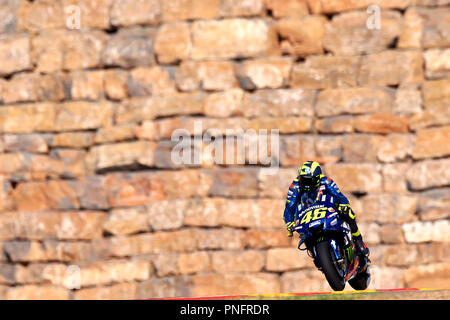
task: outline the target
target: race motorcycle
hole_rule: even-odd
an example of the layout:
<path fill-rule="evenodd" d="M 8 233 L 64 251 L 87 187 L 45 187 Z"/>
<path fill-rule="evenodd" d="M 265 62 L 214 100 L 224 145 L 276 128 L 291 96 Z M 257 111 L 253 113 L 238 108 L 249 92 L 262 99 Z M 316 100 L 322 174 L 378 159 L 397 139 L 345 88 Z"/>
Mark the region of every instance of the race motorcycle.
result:
<path fill-rule="evenodd" d="M 306 193 L 302 198 L 300 203 L 296 211 L 296 223 L 295 230 L 300 234 L 300 241 L 297 247 L 303 251 L 307 251 L 308 255 L 314 259 L 314 264 L 319 270 L 323 272 L 331 288 L 336 291 L 342 291 L 348 281 L 352 288 L 356 290 L 364 290 L 370 285 L 370 269 L 369 271 L 370 260 L 366 257 L 357 257 L 349 226 L 339 215 L 335 207 L 335 202 L 333 196 L 318 194 L 312 196 Z"/>

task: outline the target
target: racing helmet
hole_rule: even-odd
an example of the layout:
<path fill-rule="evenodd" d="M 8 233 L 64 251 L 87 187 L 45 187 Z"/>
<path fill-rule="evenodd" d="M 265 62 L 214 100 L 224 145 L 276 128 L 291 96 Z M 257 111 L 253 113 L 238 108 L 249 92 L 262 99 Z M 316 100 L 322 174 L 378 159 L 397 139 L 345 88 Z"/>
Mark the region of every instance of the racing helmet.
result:
<path fill-rule="evenodd" d="M 300 188 L 304 191 L 311 191 L 317 189 L 320 185 L 320 180 L 322 176 L 322 170 L 318 162 L 314 161 L 305 161 L 299 169 L 299 182 Z"/>

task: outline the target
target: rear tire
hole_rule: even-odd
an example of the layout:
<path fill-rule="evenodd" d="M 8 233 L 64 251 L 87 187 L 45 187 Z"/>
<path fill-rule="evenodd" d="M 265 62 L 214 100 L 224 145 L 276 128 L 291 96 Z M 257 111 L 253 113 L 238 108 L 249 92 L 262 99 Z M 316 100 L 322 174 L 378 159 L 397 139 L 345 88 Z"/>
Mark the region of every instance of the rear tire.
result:
<path fill-rule="evenodd" d="M 349 283 L 353 289 L 358 290 L 366 290 L 370 283 L 371 278 L 369 269 L 368 267 L 365 271 L 360 273 L 356 275 L 353 279 L 349 280 Z"/>
<path fill-rule="evenodd" d="M 322 270 L 329 284 L 334 291 L 342 291 L 345 287 L 345 281 L 339 274 L 333 261 L 334 261 L 332 254 L 332 249 L 327 241 L 322 241 L 316 245 L 316 252 L 317 258 L 319 262 L 322 267 Z"/>

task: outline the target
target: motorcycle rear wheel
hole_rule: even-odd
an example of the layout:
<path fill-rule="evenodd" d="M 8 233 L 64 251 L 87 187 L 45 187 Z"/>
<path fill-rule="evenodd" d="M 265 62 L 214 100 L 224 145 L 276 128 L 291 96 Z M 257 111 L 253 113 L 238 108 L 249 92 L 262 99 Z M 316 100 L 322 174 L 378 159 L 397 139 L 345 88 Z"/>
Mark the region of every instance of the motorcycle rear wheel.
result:
<path fill-rule="evenodd" d="M 353 289 L 358 290 L 366 290 L 369 285 L 371 280 L 370 271 L 368 267 L 364 271 L 357 274 L 353 279 L 349 280 L 349 283 Z"/>
<path fill-rule="evenodd" d="M 322 268 L 322 270 L 329 284 L 334 291 L 342 291 L 345 287 L 345 281 L 343 277 L 339 273 L 338 268 L 335 262 L 334 254 L 330 245 L 327 240 L 321 242 L 316 245 L 316 250 L 317 258 Z"/>

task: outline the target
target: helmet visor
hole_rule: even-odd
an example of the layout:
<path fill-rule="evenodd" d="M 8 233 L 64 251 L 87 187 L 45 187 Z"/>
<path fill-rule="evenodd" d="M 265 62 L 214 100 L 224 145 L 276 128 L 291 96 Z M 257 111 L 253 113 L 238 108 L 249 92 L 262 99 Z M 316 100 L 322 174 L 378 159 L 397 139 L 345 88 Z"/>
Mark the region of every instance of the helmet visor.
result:
<path fill-rule="evenodd" d="M 299 181 L 302 186 L 311 188 L 312 187 L 315 185 L 315 179 L 312 177 L 304 176 L 300 176 L 300 177 Z"/>

